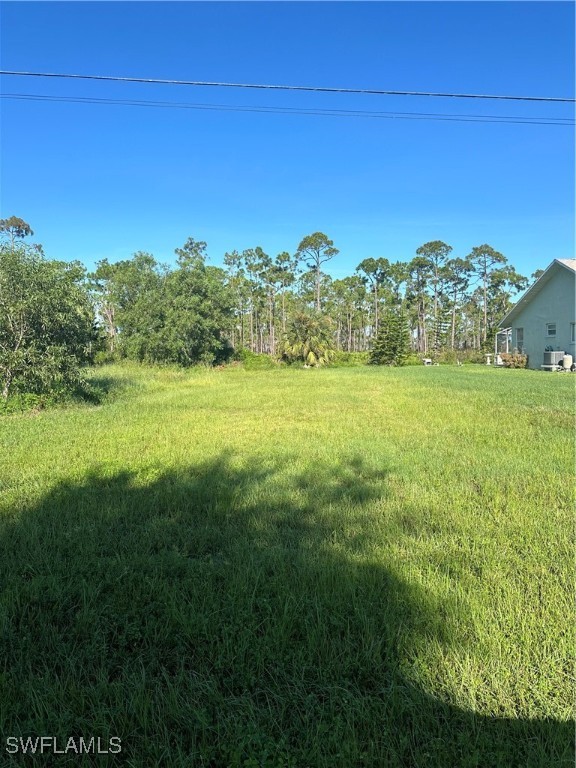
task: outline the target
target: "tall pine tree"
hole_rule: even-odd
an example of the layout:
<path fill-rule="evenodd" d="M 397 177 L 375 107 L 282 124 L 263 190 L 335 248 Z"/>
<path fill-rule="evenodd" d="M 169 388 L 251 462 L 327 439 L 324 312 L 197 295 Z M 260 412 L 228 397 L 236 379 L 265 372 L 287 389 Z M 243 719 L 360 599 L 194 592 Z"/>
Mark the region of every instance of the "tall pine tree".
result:
<path fill-rule="evenodd" d="M 379 365 L 403 365 L 409 353 L 409 333 L 407 320 L 403 309 L 399 308 L 392 309 L 388 308 L 380 320 L 379 330 L 370 355 L 370 364 Z"/>

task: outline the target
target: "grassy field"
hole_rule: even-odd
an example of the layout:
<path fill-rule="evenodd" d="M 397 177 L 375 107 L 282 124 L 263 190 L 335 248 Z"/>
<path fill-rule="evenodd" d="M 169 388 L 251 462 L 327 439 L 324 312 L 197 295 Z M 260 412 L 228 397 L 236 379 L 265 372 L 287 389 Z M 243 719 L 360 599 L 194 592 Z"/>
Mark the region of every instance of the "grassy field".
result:
<path fill-rule="evenodd" d="M 121 738 L 120 755 L 11 757 L 0 744 L 0 765 L 300 768 L 412 767 L 464 768 L 573 766 L 573 567 L 574 377 L 476 366 L 421 368 L 248 371 L 238 368 L 181 372 L 107 366 L 93 372 L 94 383 L 109 392 L 104 403 L 0 418 L 0 730 L 3 738 L 34 736 Z"/>

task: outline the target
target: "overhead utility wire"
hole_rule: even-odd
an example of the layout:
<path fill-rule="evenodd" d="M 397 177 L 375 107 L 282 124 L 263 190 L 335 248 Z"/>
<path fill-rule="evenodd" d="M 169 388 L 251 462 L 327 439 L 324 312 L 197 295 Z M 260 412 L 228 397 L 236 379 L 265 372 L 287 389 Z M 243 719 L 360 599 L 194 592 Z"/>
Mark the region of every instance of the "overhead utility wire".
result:
<path fill-rule="evenodd" d="M 196 86 L 260 89 L 340 93 L 403 96 L 415 96 L 480 99 L 549 102 L 560 102 L 575 103 L 576 99 L 568 98 L 528 96 L 490 95 L 432 92 L 403 91 L 305 86 L 258 84 L 178 80 L 94 75 L 88 75 L 61 73 L 27 72 L 19 71 L 0 70 L 0 75 L 76 79 L 106 81 Z"/>
<path fill-rule="evenodd" d="M 94 104 L 151 107 L 242 112 L 255 112 L 275 114 L 286 114 L 341 117 L 362 117 L 388 119 L 441 120 L 450 121 L 529 124 L 536 125 L 575 125 L 571 118 L 559 118 L 460 114 L 385 112 L 333 109 L 329 110 L 283 107 L 187 103 L 175 102 L 97 98 L 93 97 L 73 97 L 30 94 L 2 93 L 0 97 L 21 100 Z"/>

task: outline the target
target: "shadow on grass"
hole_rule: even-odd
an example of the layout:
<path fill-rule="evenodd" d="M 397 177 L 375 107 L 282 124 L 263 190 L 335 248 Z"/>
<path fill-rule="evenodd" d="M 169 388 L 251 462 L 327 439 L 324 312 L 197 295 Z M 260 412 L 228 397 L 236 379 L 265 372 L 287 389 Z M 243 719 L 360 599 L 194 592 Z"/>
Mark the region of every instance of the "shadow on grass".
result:
<path fill-rule="evenodd" d="M 126 390 L 134 384 L 131 378 L 108 375 L 104 373 L 97 374 L 91 373 L 84 383 L 77 387 L 74 393 L 74 397 L 80 401 L 84 401 L 93 405 L 99 405 L 117 398 Z"/>
<path fill-rule="evenodd" d="M 242 462 L 226 454 L 213 461 L 162 475 L 144 485 L 128 473 L 90 476 L 80 485 L 61 485 L 18 518 L 0 518 L 0 582 L 2 586 L 0 699 L 1 765 L 24 764 L 23 756 L 5 752 L 6 737 L 54 736 L 61 751 L 69 739 L 100 737 L 103 750 L 112 736 L 122 739 L 122 753 L 78 756 L 72 747 L 67 754 L 27 756 L 26 765 L 271 767 L 489 766 L 572 766 L 572 728 L 568 723 L 481 717 L 434 699 L 409 681 L 403 669 L 419 644 L 432 640 L 448 645 L 452 640 L 442 607 L 381 565 L 367 565 L 354 556 L 369 547 L 370 503 L 382 495 L 387 473 L 374 471 L 357 458 L 290 477 L 276 465 Z"/>

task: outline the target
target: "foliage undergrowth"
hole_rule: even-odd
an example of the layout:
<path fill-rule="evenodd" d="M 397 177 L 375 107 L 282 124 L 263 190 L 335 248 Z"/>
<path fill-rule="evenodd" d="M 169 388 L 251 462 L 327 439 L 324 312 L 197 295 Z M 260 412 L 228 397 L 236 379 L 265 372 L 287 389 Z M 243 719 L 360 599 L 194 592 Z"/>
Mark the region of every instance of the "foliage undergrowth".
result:
<path fill-rule="evenodd" d="M 340 350 L 334 352 L 330 362 L 330 367 L 351 367 L 367 365 L 369 358 L 369 352 L 349 352 Z"/>
<path fill-rule="evenodd" d="M 37 765 L 219 767 L 235 766 L 476 768 L 573 766 L 572 681 L 574 651 L 572 589 L 573 380 L 569 377 L 474 366 L 435 367 L 247 370 L 244 366 L 184 371 L 123 365 L 95 369 L 93 384 L 110 393 L 99 407 L 76 406 L 0 418 L 0 444 L 3 460 L 0 500 L 0 729 L 4 735 L 120 736 L 121 755 L 65 756 Z"/>
<path fill-rule="evenodd" d="M 501 357 L 504 367 L 511 368 L 526 368 L 528 360 L 527 355 L 522 354 L 518 353 L 502 353 Z"/>
<path fill-rule="evenodd" d="M 265 370 L 275 368 L 280 364 L 278 360 L 268 354 L 259 354 L 244 348 L 240 348 L 234 355 L 234 361 L 242 363 L 243 367 L 247 370 Z"/>

